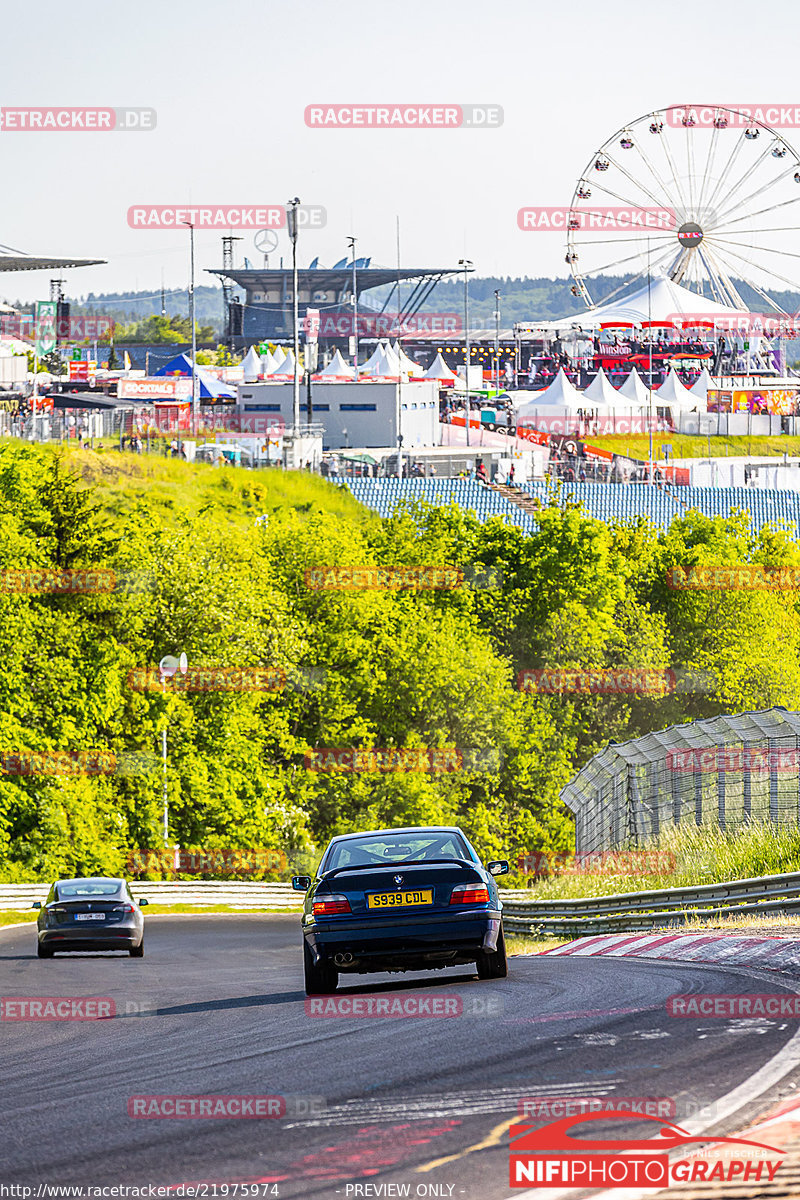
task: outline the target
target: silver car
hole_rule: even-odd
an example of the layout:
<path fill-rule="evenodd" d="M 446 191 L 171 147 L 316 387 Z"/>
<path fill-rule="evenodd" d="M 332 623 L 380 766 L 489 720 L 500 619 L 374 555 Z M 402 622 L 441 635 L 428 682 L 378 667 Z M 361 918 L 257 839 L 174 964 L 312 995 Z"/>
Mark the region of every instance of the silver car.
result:
<path fill-rule="evenodd" d="M 145 899 L 136 902 L 125 880 L 116 878 L 92 877 L 60 880 L 53 883 L 44 905 L 37 901 L 33 907 L 41 910 L 37 921 L 38 933 L 37 953 L 39 958 L 51 958 L 56 951 L 93 951 L 126 950 L 132 957 L 142 957 L 144 953 L 144 919 L 141 908 L 149 902 Z"/>

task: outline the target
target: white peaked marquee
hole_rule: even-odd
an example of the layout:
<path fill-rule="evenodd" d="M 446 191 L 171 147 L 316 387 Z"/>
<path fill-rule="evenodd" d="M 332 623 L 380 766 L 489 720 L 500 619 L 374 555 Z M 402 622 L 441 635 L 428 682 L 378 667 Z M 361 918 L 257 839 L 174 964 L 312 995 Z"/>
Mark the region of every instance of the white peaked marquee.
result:
<path fill-rule="evenodd" d="M 286 358 L 286 353 L 279 344 L 272 353 L 274 368 L 275 371 L 282 365 Z"/>
<path fill-rule="evenodd" d="M 690 392 L 681 382 L 672 368 L 666 379 L 654 394 L 656 401 L 659 405 L 682 406 L 693 408 L 698 407 L 698 397 Z"/>
<path fill-rule="evenodd" d="M 703 401 L 707 401 L 707 395 L 709 387 L 713 388 L 717 386 L 714 381 L 707 368 L 704 366 L 701 374 L 689 390 L 692 396 L 696 397 Z"/>
<path fill-rule="evenodd" d="M 593 406 L 602 407 L 609 407 L 620 406 L 620 394 L 612 385 L 602 368 L 600 368 L 596 376 L 582 394 L 587 400 L 591 400 Z"/>
<path fill-rule="evenodd" d="M 259 375 L 263 373 L 261 357 L 252 345 L 241 364 L 245 381 L 252 381 L 257 379 Z"/>
<path fill-rule="evenodd" d="M 339 350 L 337 349 L 331 361 L 323 370 L 319 372 L 318 378 L 329 380 L 344 380 L 353 381 L 354 375 L 353 366 L 347 363 L 343 358 Z"/>
<path fill-rule="evenodd" d="M 456 373 L 449 368 L 442 357 L 441 353 L 437 353 L 436 357 L 422 377 L 425 379 L 439 379 L 453 381 L 457 378 Z"/>
<path fill-rule="evenodd" d="M 631 294 L 619 300 L 568 316 L 550 324 L 551 328 L 566 330 L 577 325 L 584 329 L 596 329 L 602 324 L 612 324 L 615 320 L 625 324 L 641 325 L 649 320 L 654 321 L 680 320 L 695 315 L 706 320 L 713 320 L 715 315 L 721 320 L 736 315 L 742 315 L 745 311 L 726 306 L 702 296 L 680 285 L 663 275 L 657 275 L 652 278 L 649 288 L 646 282 Z"/>
<path fill-rule="evenodd" d="M 279 378 L 294 377 L 294 355 L 292 350 L 290 349 L 277 369 L 272 374 L 272 378 Z"/>
<path fill-rule="evenodd" d="M 618 396 L 628 400 L 634 404 L 645 406 L 649 405 L 649 389 L 639 374 L 635 367 L 618 390 Z"/>
<path fill-rule="evenodd" d="M 266 354 L 261 356 L 261 372 L 265 377 L 271 375 L 275 369 L 276 364 L 271 352 L 267 350 Z"/>

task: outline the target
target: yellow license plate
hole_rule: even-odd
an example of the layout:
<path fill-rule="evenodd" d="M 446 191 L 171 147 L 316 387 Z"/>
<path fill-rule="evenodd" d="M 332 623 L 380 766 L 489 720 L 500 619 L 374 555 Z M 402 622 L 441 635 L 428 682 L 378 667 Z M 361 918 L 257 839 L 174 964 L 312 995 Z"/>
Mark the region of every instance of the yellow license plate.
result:
<path fill-rule="evenodd" d="M 372 894 L 367 896 L 368 909 L 385 909 L 433 904 L 433 892 L 430 890 L 400 891 L 392 893 Z"/>

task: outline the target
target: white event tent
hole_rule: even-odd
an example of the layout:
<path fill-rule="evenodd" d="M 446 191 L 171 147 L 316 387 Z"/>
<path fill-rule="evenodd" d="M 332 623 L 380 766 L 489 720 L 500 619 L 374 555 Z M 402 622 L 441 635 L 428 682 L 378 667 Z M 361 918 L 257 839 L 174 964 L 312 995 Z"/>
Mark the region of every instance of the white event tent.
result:
<path fill-rule="evenodd" d="M 455 381 L 458 376 L 447 365 L 439 352 L 431 364 L 425 372 L 423 376 L 424 379 Z"/>
<path fill-rule="evenodd" d="M 274 367 L 276 371 L 283 363 L 287 357 L 286 353 L 280 345 L 278 345 L 272 355 Z"/>
<path fill-rule="evenodd" d="M 266 354 L 261 356 L 261 374 L 266 377 L 272 374 L 276 367 L 275 361 L 271 352 L 267 350 Z"/>
<path fill-rule="evenodd" d="M 259 355 L 254 346 L 251 346 L 241 365 L 245 382 L 251 382 L 257 380 L 259 375 L 263 373 L 261 356 Z"/>
<path fill-rule="evenodd" d="M 660 274 L 629 295 L 618 300 L 571 315 L 549 324 L 550 329 L 565 330 L 578 326 L 582 329 L 595 329 L 602 325 L 612 326 L 617 321 L 622 325 L 641 325 L 649 321 L 656 322 L 676 321 L 693 316 L 712 321 L 717 315 L 721 321 L 734 315 L 743 315 L 747 310 L 736 309 L 702 296 L 676 283 L 665 275 Z"/>
<path fill-rule="evenodd" d="M 290 349 L 277 369 L 272 374 L 271 378 L 294 378 L 294 355 L 292 350 Z"/>
<path fill-rule="evenodd" d="M 630 373 L 618 390 L 618 395 L 633 404 L 645 407 L 649 406 L 650 398 L 649 389 L 634 366 Z"/>
<path fill-rule="evenodd" d="M 692 396 L 696 397 L 702 401 L 706 401 L 709 387 L 713 388 L 717 386 L 707 368 L 704 366 L 701 374 L 689 390 Z"/>
<path fill-rule="evenodd" d="M 592 381 L 582 394 L 586 400 L 590 400 L 592 407 L 612 408 L 621 406 L 620 394 L 613 386 L 601 367 Z"/>
<path fill-rule="evenodd" d="M 400 361 L 390 348 L 380 342 L 367 362 L 359 367 L 359 374 L 372 377 L 399 377 L 401 373 Z"/>
<path fill-rule="evenodd" d="M 354 371 L 353 366 L 347 363 L 342 356 L 338 348 L 329 364 L 321 370 L 315 378 L 324 379 L 328 381 L 340 380 L 344 380 L 352 382 L 354 378 Z"/>
<path fill-rule="evenodd" d="M 675 373 L 674 369 L 670 369 L 666 379 L 654 394 L 657 404 L 682 407 L 692 409 L 697 408 L 700 404 L 699 398 L 683 385 Z"/>

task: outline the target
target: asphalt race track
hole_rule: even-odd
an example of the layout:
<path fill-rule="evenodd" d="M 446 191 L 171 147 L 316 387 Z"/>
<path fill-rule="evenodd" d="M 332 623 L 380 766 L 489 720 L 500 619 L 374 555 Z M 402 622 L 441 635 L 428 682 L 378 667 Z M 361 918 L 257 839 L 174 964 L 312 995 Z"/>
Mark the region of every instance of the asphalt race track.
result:
<path fill-rule="evenodd" d="M 119 1016 L 103 1020 L 2 1020 L 0 1033 L 0 1178 L 6 1184 L 118 1185 L 263 1182 L 259 1194 L 283 1197 L 451 1196 L 474 1200 L 509 1197 L 507 1131 L 522 1096 L 671 1097 L 678 1122 L 748 1080 L 796 1033 L 796 1021 L 668 1017 L 664 1002 L 673 993 L 782 991 L 739 970 L 618 960 L 528 957 L 511 959 L 508 980 L 482 982 L 460 967 L 425 975 L 357 976 L 340 987 L 342 995 L 442 994 L 459 997 L 465 1013 L 454 1017 L 311 1017 L 305 1011 L 298 916 L 148 917 L 145 959 L 116 955 L 67 955 L 40 961 L 35 956 L 35 927 L 0 932 L 1 997 L 112 996 Z M 128 1116 L 129 1098 L 156 1095 L 285 1095 L 290 1111 L 280 1119 L 141 1119 Z M 624 1133 L 642 1136 L 641 1123 Z M 381 1190 L 388 1182 L 410 1188 Z"/>

